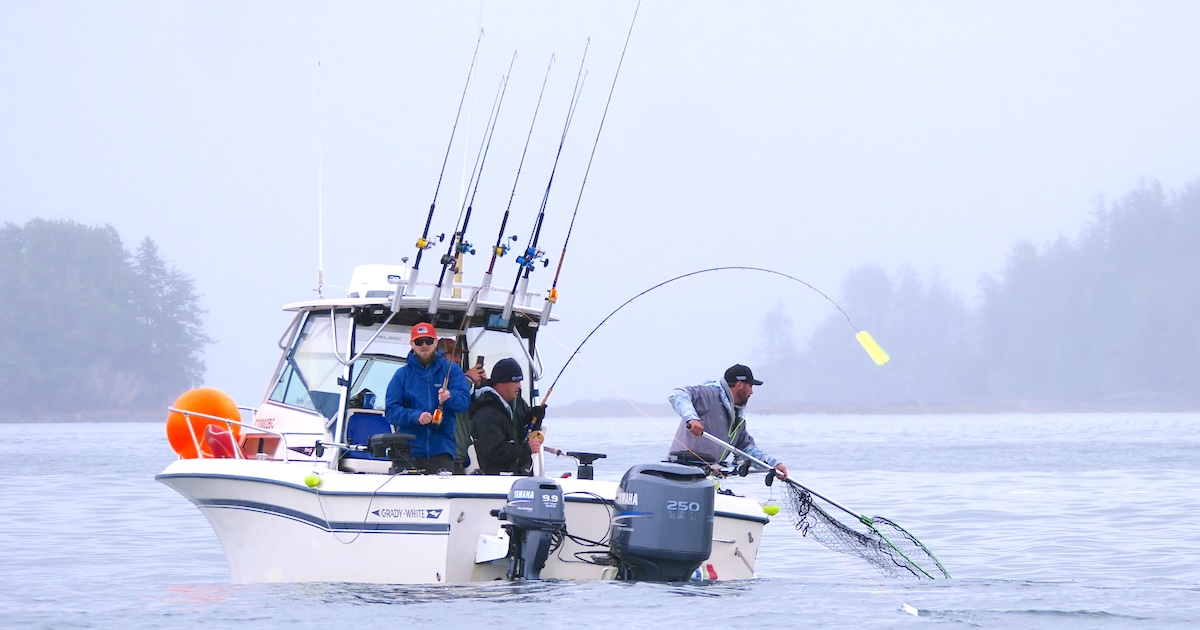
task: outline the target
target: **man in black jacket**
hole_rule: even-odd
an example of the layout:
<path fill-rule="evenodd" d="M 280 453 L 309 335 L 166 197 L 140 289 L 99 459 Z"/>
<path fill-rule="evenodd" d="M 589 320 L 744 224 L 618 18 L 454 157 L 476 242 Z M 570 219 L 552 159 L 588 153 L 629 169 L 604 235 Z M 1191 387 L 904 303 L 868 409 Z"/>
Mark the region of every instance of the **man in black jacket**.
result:
<path fill-rule="evenodd" d="M 493 368 L 490 385 L 479 389 L 469 412 L 472 422 L 472 432 L 481 472 L 491 475 L 506 473 L 529 476 L 532 468 L 532 455 L 541 451 L 541 440 L 539 432 L 530 434 L 529 427 L 540 423 L 546 412 L 542 405 L 531 409 L 520 396 L 523 373 L 518 362 L 509 357 L 497 362 Z"/>

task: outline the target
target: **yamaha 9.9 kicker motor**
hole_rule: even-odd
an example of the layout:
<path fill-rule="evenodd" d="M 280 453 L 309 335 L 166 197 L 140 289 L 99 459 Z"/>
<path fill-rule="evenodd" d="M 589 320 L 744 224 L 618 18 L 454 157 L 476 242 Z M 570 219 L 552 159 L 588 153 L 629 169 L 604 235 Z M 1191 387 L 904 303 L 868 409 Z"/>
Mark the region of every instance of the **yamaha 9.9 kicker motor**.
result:
<path fill-rule="evenodd" d="M 540 579 L 540 571 L 544 568 L 554 536 L 565 528 L 565 510 L 562 490 L 557 482 L 547 478 L 537 477 L 528 478 L 524 477 L 516 480 L 510 489 L 506 506 L 491 513 L 498 518 L 512 523 L 503 526 L 509 536 L 508 565 L 507 578 L 511 580 L 520 579 Z"/>
<path fill-rule="evenodd" d="M 715 497 L 715 487 L 704 473 L 693 467 L 668 463 L 655 463 L 635 466 L 628 470 L 619 484 L 615 504 L 618 514 L 614 516 L 610 531 L 612 555 L 618 559 L 620 579 L 651 581 L 687 581 L 703 561 L 711 555 Z"/>

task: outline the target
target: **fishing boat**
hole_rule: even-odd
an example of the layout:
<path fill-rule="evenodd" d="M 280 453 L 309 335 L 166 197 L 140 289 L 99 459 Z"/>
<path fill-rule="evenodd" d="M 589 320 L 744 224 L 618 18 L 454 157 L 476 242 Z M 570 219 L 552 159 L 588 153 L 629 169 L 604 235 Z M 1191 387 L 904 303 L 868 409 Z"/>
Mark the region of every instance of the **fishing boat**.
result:
<path fill-rule="evenodd" d="M 542 371 L 537 349 L 538 330 L 556 320 L 543 296 L 533 293 L 516 296 L 480 286 L 401 285 L 411 272 L 405 265 L 365 265 L 355 268 L 347 297 L 314 299 L 283 306 L 295 315 L 280 338 L 281 357 L 259 406 L 241 409 L 215 390 L 192 390 L 170 409 L 168 433 L 180 457 L 155 477 L 194 503 L 217 533 L 235 583 L 330 581 L 400 584 L 447 584 L 510 579 L 624 579 L 666 581 L 752 578 L 766 517 L 758 501 L 718 490 L 703 470 L 675 463 L 649 462 L 631 467 L 619 482 L 593 479 L 598 453 L 571 452 L 579 466 L 565 478 L 547 479 L 541 458 L 534 459 L 534 476 L 421 473 L 408 462 L 407 436 L 394 433 L 384 415 L 382 392 L 408 355 L 411 325 L 432 322 L 439 338 L 454 339 L 461 348 L 464 367 L 483 357 L 488 371 L 499 359 L 513 358 L 527 368 L 521 395 L 535 401 Z"/>
<path fill-rule="evenodd" d="M 584 67 L 581 60 L 554 162 L 527 247 L 516 259 L 518 270 L 510 291 L 491 288 L 494 265 L 508 250 L 506 231 L 513 194 L 502 218 L 489 265 L 477 286 L 461 281 L 463 255 L 473 254 L 466 232 L 508 81 L 502 78 L 455 228 L 447 245 L 436 284 L 418 279 L 422 255 L 444 239 L 429 234 L 447 161 L 443 165 L 412 265 L 362 265 L 354 269 L 345 297 L 325 297 L 318 280 L 318 299 L 284 305 L 294 316 L 277 343 L 282 354 L 259 406 L 241 409 L 225 394 L 207 387 L 187 392 L 169 409 L 167 434 L 180 458 L 155 477 L 194 503 L 209 521 L 225 553 L 234 583 L 327 581 L 402 584 L 436 584 L 553 578 L 670 581 L 752 578 L 766 517 L 759 502 L 718 488 L 703 468 L 668 462 L 648 462 L 630 467 L 619 482 L 594 479 L 594 466 L 604 453 L 568 452 L 578 463 L 576 471 L 554 480 L 546 477 L 542 453 L 534 457 L 532 476 L 455 474 L 418 469 L 408 434 L 397 433 L 386 418 L 382 393 L 410 355 L 410 329 L 421 322 L 432 326 L 438 338 L 453 342 L 464 368 L 481 361 L 487 372 L 503 359 L 514 359 L 528 376 L 519 395 L 537 405 L 542 367 L 537 347 L 538 331 L 556 321 L 557 284 L 571 231 L 567 231 L 554 280 L 544 295 L 528 290 L 535 263 L 549 264 L 538 244 L 550 190 L 578 96 Z M 465 86 L 446 151 L 448 157 L 467 91 Z M 523 150 L 513 187 L 514 195 L 526 154 Z M 542 95 L 529 127 L 531 137 Z"/>

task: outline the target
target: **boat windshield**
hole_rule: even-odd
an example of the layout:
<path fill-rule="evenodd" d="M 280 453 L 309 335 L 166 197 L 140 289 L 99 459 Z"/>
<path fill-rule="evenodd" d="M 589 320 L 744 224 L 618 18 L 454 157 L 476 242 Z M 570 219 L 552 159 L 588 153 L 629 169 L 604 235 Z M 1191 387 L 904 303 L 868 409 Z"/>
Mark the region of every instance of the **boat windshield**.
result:
<path fill-rule="evenodd" d="M 345 359 L 350 345 L 348 334 L 353 321 L 349 313 L 310 312 L 306 318 L 302 328 L 287 351 L 269 397 L 272 401 L 318 412 L 326 418 L 332 418 L 337 414 L 340 402 L 340 388 L 337 381 L 343 374 L 343 365 L 338 359 L 339 354 Z M 356 382 L 354 393 L 369 387 L 376 395 L 376 408 L 382 408 L 386 384 L 395 370 L 402 364 L 410 349 L 407 327 L 388 325 L 371 343 L 370 356 L 365 356 L 356 361 L 354 373 Z M 373 326 L 355 328 L 355 349 L 360 351 L 378 328 Z M 374 389 L 377 381 L 383 385 L 381 390 Z"/>
<path fill-rule="evenodd" d="M 355 375 L 350 407 L 367 409 L 384 410 L 386 391 L 393 375 L 406 362 L 390 357 L 368 355 L 360 358 L 355 362 L 353 374 Z"/>

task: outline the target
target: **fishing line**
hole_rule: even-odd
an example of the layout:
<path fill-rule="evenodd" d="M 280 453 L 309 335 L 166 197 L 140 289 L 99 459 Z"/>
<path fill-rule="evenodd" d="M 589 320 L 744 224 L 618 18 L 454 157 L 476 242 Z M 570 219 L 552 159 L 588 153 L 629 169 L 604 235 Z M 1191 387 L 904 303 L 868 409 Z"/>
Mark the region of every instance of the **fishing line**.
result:
<path fill-rule="evenodd" d="M 398 476 L 394 474 L 387 477 L 382 484 L 370 493 L 368 503 L 362 520 L 357 532 L 348 540 L 342 540 L 338 535 L 337 531 L 333 528 L 332 523 L 328 518 L 322 498 L 323 494 L 320 489 L 320 484 L 312 490 L 317 494 L 317 501 L 323 518 L 331 534 L 336 541 L 343 544 L 353 544 L 365 530 L 365 526 L 369 517 L 374 500 L 379 492 L 391 481 Z"/>
<path fill-rule="evenodd" d="M 914 616 L 919 616 L 919 612 L 917 608 L 910 605 L 877 580 L 874 575 L 862 571 L 860 567 L 854 564 L 850 563 L 846 555 L 837 552 L 822 544 L 817 546 L 828 554 L 849 570 L 875 585 L 880 591 L 895 600 L 903 611 Z M 664 427 L 660 420 L 650 415 L 630 398 L 618 387 L 605 377 L 593 366 L 585 360 L 581 358 L 581 363 L 590 370 L 597 379 L 605 384 L 618 396 L 624 400 L 640 414 L 646 419 L 674 435 L 674 429 L 670 427 Z M 565 349 L 568 347 L 552 333 L 548 336 L 561 347 Z M 595 553 L 582 550 L 576 553 L 576 558 L 581 553 Z M 819 293 L 821 292 L 805 282 L 803 283 Z M 545 400 L 548 399 L 549 391 L 541 403 L 545 405 Z M 699 456 L 693 451 L 691 451 L 693 455 Z M 584 563 L 588 561 L 581 558 Z M 830 303 L 834 302 L 830 299 Z M 844 311 L 841 312 L 845 315 Z"/>
<path fill-rule="evenodd" d="M 323 298 L 324 275 L 323 270 L 323 144 L 322 121 L 322 96 L 321 73 L 321 63 L 318 59 L 317 85 L 318 91 L 317 113 L 318 167 L 318 239 L 317 247 L 318 252 L 318 274 L 316 291 L 319 299 Z"/>

